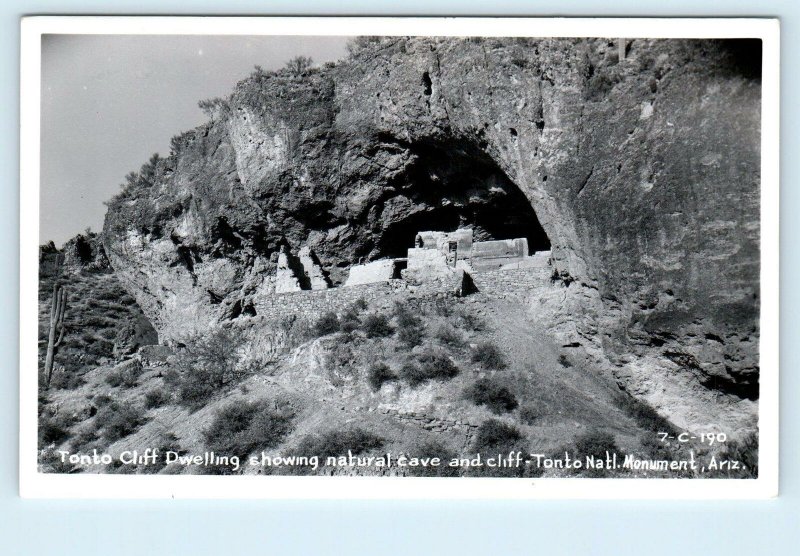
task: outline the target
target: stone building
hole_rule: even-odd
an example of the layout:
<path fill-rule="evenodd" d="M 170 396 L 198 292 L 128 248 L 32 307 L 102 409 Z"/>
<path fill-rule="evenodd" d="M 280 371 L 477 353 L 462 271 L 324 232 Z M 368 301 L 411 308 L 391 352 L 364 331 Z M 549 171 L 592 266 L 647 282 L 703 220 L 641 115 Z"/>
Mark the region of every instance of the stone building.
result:
<path fill-rule="evenodd" d="M 529 255 L 527 238 L 520 238 L 481 242 L 473 240 L 473 230 L 466 228 L 452 232 L 430 231 L 419 232 L 415 238 L 414 247 L 408 249 L 407 258 L 385 259 L 351 267 L 346 286 L 384 281 L 401 276 L 406 279 L 418 282 L 430 279 L 446 278 L 455 272 L 463 271 L 470 274 L 497 270 L 545 267 L 549 265 L 549 250 Z"/>

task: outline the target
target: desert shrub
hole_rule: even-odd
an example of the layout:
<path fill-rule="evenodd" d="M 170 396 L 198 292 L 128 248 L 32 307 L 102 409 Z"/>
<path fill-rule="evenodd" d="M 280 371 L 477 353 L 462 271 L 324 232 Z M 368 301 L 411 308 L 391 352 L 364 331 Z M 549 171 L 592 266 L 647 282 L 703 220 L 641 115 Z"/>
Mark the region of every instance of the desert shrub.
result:
<path fill-rule="evenodd" d="M 559 364 L 566 368 L 569 368 L 573 366 L 565 354 L 560 354 L 558 360 Z"/>
<path fill-rule="evenodd" d="M 163 389 L 159 388 L 154 388 L 145 393 L 144 400 L 144 405 L 146 409 L 152 409 L 163 406 L 169 402 L 171 398 L 170 394 Z"/>
<path fill-rule="evenodd" d="M 524 454 L 528 452 L 523 442 L 523 435 L 516 427 L 495 419 L 488 419 L 479 426 L 473 441 L 473 450 L 482 455 L 484 459 L 488 457 L 495 457 L 501 453 L 506 454 L 513 451 L 518 451 Z M 516 467 L 494 468 L 487 467 L 470 469 L 468 474 L 503 477 L 522 477 L 530 472 L 525 466 Z"/>
<path fill-rule="evenodd" d="M 397 338 L 405 347 L 412 348 L 421 344 L 424 338 L 424 325 L 421 319 L 413 313 L 404 305 L 397 303 L 394 309 L 394 316 L 397 327 Z"/>
<path fill-rule="evenodd" d="M 397 380 L 397 375 L 391 370 L 389 366 L 382 362 L 375 362 L 367 369 L 367 381 L 373 390 L 379 390 L 385 382 Z"/>
<path fill-rule="evenodd" d="M 350 308 L 344 312 L 340 320 L 341 330 L 344 332 L 349 334 L 359 329 L 361 325 L 358 313 Z"/>
<path fill-rule="evenodd" d="M 279 321 L 277 326 L 287 340 L 288 347 L 294 347 L 314 337 L 314 332 L 313 328 L 306 320 L 299 318 L 295 315 L 285 315 Z"/>
<path fill-rule="evenodd" d="M 111 357 L 113 354 L 113 342 L 102 338 L 95 338 L 90 346 L 85 347 L 85 352 L 97 358 L 106 357 Z"/>
<path fill-rule="evenodd" d="M 73 390 L 83 385 L 86 381 L 81 375 L 76 372 L 64 369 L 54 374 L 51 380 L 50 385 L 51 388 L 63 390 Z"/>
<path fill-rule="evenodd" d="M 408 458 L 427 459 L 438 458 L 441 460 L 439 465 L 435 467 L 431 466 L 415 466 L 406 468 L 408 476 L 427 477 L 454 477 L 459 475 L 459 468 L 447 465 L 450 461 L 457 457 L 456 453 L 437 441 L 426 440 L 409 450 Z"/>
<path fill-rule="evenodd" d="M 436 329 L 434 336 L 442 344 L 452 348 L 459 348 L 465 345 L 464 339 L 461 333 L 457 331 L 454 327 L 448 324 L 443 324 Z"/>
<path fill-rule="evenodd" d="M 597 431 L 591 431 L 581 435 L 575 439 L 573 454 L 580 459 L 589 456 L 593 456 L 597 458 L 606 458 L 606 452 L 612 454 L 619 451 L 615 441 L 614 436 L 607 432 Z"/>
<path fill-rule="evenodd" d="M 349 55 L 352 57 L 358 54 L 358 52 L 368 47 L 373 44 L 379 44 L 383 37 L 375 36 L 358 36 L 348 40 L 346 47 Z"/>
<path fill-rule="evenodd" d="M 679 432 L 670 421 L 663 417 L 651 406 L 647 403 L 634 397 L 626 392 L 621 392 L 618 398 L 621 407 L 625 413 L 629 416 L 641 427 L 647 430 L 655 433 L 662 432 L 667 432 L 671 435 L 677 435 Z"/>
<path fill-rule="evenodd" d="M 397 335 L 398 339 L 402 345 L 408 348 L 412 348 L 422 344 L 425 337 L 424 329 L 421 327 L 408 327 L 399 329 Z"/>
<path fill-rule="evenodd" d="M 449 317 L 453 315 L 453 311 L 452 302 L 448 300 L 442 299 L 438 299 L 434 301 L 432 309 L 435 314 L 441 317 Z"/>
<path fill-rule="evenodd" d="M 485 322 L 479 317 L 471 313 L 465 311 L 460 314 L 459 319 L 459 323 L 460 327 L 466 330 L 477 332 L 485 330 Z"/>
<path fill-rule="evenodd" d="M 123 381 L 122 371 L 114 369 L 108 372 L 105 377 L 104 380 L 108 385 L 114 387 L 118 387 L 122 385 Z"/>
<path fill-rule="evenodd" d="M 105 382 L 112 387 L 118 387 L 122 386 L 126 388 L 130 388 L 135 387 L 138 383 L 139 378 L 143 371 L 141 364 L 137 361 L 133 361 L 125 365 L 113 369 L 106 374 L 105 378 Z"/>
<path fill-rule="evenodd" d="M 316 455 L 322 458 L 346 455 L 349 451 L 354 455 L 381 448 L 384 444 L 384 439 L 372 433 L 361 428 L 354 428 L 349 430 L 337 431 L 330 431 L 319 436 L 313 435 L 304 437 L 298 445 L 297 454 L 310 456 Z"/>
<path fill-rule="evenodd" d="M 95 426 L 90 426 L 81 429 L 80 431 L 75 434 L 70 443 L 72 451 L 77 452 L 88 451 L 97 440 L 99 439 L 97 430 Z"/>
<path fill-rule="evenodd" d="M 68 474 L 75 470 L 75 466 L 67 461 L 62 461 L 61 456 L 56 451 L 44 450 L 40 453 L 39 461 L 45 473 Z"/>
<path fill-rule="evenodd" d="M 314 333 L 318 336 L 323 336 L 333 334 L 341 330 L 341 324 L 336 314 L 330 311 L 320 316 L 314 324 Z"/>
<path fill-rule="evenodd" d="M 362 329 L 368 338 L 378 338 L 390 336 L 393 332 L 392 328 L 387 317 L 381 314 L 370 314 L 365 317 L 362 323 Z"/>
<path fill-rule="evenodd" d="M 302 56 L 296 56 L 286 62 L 285 68 L 291 73 L 295 75 L 300 75 L 304 73 L 310 69 L 314 61 L 310 57 Z"/>
<path fill-rule="evenodd" d="M 198 107 L 209 117 L 213 117 L 215 110 L 226 110 L 230 108 L 226 100 L 219 97 L 208 99 L 204 99 L 198 102 Z M 171 142 L 171 149 L 176 152 L 180 152 L 184 145 L 189 142 L 190 136 L 184 137 L 178 136 L 173 138 L 174 142 Z"/>
<path fill-rule="evenodd" d="M 601 73 L 596 73 L 589 81 L 587 92 L 588 99 L 594 101 L 602 100 L 605 96 L 609 94 L 619 80 L 616 75 L 610 75 L 606 72 Z M 609 57 L 613 60 L 617 54 L 613 54 Z"/>
<path fill-rule="evenodd" d="M 329 349 L 327 356 L 326 361 L 330 367 L 339 368 L 350 366 L 354 363 L 355 356 L 353 350 L 349 344 L 342 342 L 337 342 Z"/>
<path fill-rule="evenodd" d="M 60 444 L 66 440 L 71 436 L 69 429 L 71 425 L 70 420 L 65 417 L 41 415 L 38 422 L 39 444 L 40 448 L 50 444 Z"/>
<path fill-rule="evenodd" d="M 210 426 L 203 433 L 206 448 L 219 454 L 232 455 L 244 458 L 257 449 L 271 448 L 279 444 L 291 431 L 294 412 L 288 404 L 273 404 L 265 400 L 251 403 L 234 402 L 224 407 L 217 412 Z"/>
<path fill-rule="evenodd" d="M 353 428 L 348 430 L 338 431 L 331 431 L 317 435 L 307 435 L 302 438 L 292 453 L 304 457 L 320 457 L 320 464 L 324 466 L 326 457 L 336 457 L 348 454 L 348 450 L 354 455 L 383 447 L 384 439 L 361 428 Z M 314 472 L 311 466 L 297 465 L 285 468 L 284 472 L 289 474 L 302 475 Z"/>
<path fill-rule="evenodd" d="M 522 435 L 518 429 L 511 425 L 495 419 L 488 419 L 481 424 L 478 429 L 473 443 L 473 447 L 477 452 L 489 451 L 514 444 L 522 439 Z"/>
<path fill-rule="evenodd" d="M 430 380 L 448 380 L 458 375 L 460 371 L 457 365 L 448 358 L 444 354 L 429 350 L 419 355 L 417 363 L 408 362 L 401 367 L 400 374 L 401 378 L 411 386 L 416 386 Z"/>
<path fill-rule="evenodd" d="M 528 425 L 532 425 L 542 416 L 539 410 L 531 405 L 526 405 L 519 408 L 519 417 L 521 422 Z"/>
<path fill-rule="evenodd" d="M 209 336 L 197 339 L 190 343 L 177 357 L 172 370 L 164 375 L 165 382 L 176 390 L 179 402 L 191 409 L 202 407 L 216 393 L 243 379 L 255 370 L 252 366 L 243 365 L 239 362 L 238 351 L 242 342 L 229 331 L 221 329 Z"/>
<path fill-rule="evenodd" d="M 500 370 L 507 368 L 507 363 L 504 356 L 497 346 L 491 342 L 481 342 L 473 351 L 471 359 L 475 363 L 479 364 L 482 368 Z"/>
<path fill-rule="evenodd" d="M 96 423 L 101 425 L 100 434 L 103 439 L 109 442 L 114 442 L 135 432 L 146 421 L 142 412 L 139 408 L 129 405 L 122 405 L 116 402 L 112 402 L 99 410 L 96 417 Z"/>
<path fill-rule="evenodd" d="M 465 398 L 477 405 L 485 405 L 488 409 L 494 413 L 499 414 L 512 411 L 518 406 L 518 402 L 512 392 L 505 387 L 500 385 L 495 381 L 491 379 L 484 378 L 477 381 L 466 389 L 464 393 Z"/>
<path fill-rule="evenodd" d="M 95 407 L 99 408 L 107 405 L 113 402 L 112 398 L 106 394 L 97 394 L 93 399 L 93 403 Z"/>

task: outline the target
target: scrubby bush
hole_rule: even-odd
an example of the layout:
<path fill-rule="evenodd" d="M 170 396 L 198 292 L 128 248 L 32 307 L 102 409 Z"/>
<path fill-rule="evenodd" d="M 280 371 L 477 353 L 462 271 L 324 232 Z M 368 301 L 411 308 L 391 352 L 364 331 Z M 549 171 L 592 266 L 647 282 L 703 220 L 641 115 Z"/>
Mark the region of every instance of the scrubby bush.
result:
<path fill-rule="evenodd" d="M 541 416 L 540 411 L 536 408 L 531 405 L 526 405 L 519 408 L 519 417 L 521 422 L 528 425 L 533 425 Z"/>
<path fill-rule="evenodd" d="M 353 365 L 355 357 L 353 350 L 348 343 L 340 342 L 336 342 L 328 352 L 326 360 L 329 367 L 336 368 L 348 367 Z"/>
<path fill-rule="evenodd" d="M 566 368 L 569 368 L 573 366 L 565 354 L 560 354 L 558 360 L 561 365 Z"/>
<path fill-rule="evenodd" d="M 416 386 L 424 382 L 431 380 L 448 380 L 458 375 L 460 371 L 457 365 L 450 360 L 446 355 L 428 349 L 417 357 L 417 365 L 409 361 L 401 367 L 400 374 L 401 378 L 411 386 Z"/>
<path fill-rule="evenodd" d="M 341 330 L 341 324 L 336 314 L 330 311 L 320 316 L 314 324 L 314 331 L 317 336 L 323 336 L 333 334 Z"/>
<path fill-rule="evenodd" d="M 234 402 L 224 407 L 217 412 L 210 426 L 203 433 L 206 448 L 216 453 L 244 458 L 255 450 L 275 447 L 290 433 L 294 416 L 294 412 L 288 404 L 281 404 L 277 407 L 265 400 L 251 403 Z"/>
<path fill-rule="evenodd" d="M 122 371 L 118 370 L 111 370 L 105 375 L 104 381 L 110 386 L 114 387 L 118 387 L 122 385 L 123 381 Z"/>
<path fill-rule="evenodd" d="M 159 388 L 155 388 L 145 393 L 144 400 L 145 409 L 152 409 L 163 406 L 169 402 L 171 398 L 170 394 L 163 389 Z"/>
<path fill-rule="evenodd" d="M 465 345 L 463 335 L 452 326 L 448 324 L 444 324 L 438 327 L 434 335 L 437 340 L 444 345 L 453 348 L 459 348 Z"/>
<path fill-rule="evenodd" d="M 68 371 L 64 369 L 59 372 L 55 373 L 50 382 L 50 387 L 54 389 L 67 390 L 73 390 L 83 385 L 86 381 L 81 375 L 74 371 Z"/>
<path fill-rule="evenodd" d="M 255 370 L 253 366 L 240 364 L 238 353 L 242 340 L 228 330 L 220 329 L 209 336 L 195 339 L 179 354 L 172 369 L 164 374 L 165 382 L 177 391 L 178 400 L 187 407 L 194 409 L 201 407 L 215 394 L 250 375 Z"/>
<path fill-rule="evenodd" d="M 679 432 L 670 421 L 663 417 L 651 406 L 647 403 L 634 397 L 626 392 L 620 392 L 618 398 L 620 406 L 626 414 L 632 418 L 639 426 L 647 430 L 655 433 L 662 432 L 666 432 L 673 436 L 679 434 Z"/>
<path fill-rule="evenodd" d="M 281 317 L 278 323 L 278 328 L 286 339 L 287 347 L 294 347 L 314 337 L 314 332 L 313 328 L 305 319 L 299 318 L 295 315 L 286 315 Z"/>
<path fill-rule="evenodd" d="M 512 411 L 518 406 L 518 402 L 512 392 L 507 388 L 502 386 L 492 379 L 484 378 L 477 381 L 466 389 L 464 393 L 465 398 L 471 401 L 477 405 L 485 405 L 492 413 L 500 414 Z"/>
<path fill-rule="evenodd" d="M 291 73 L 295 75 L 301 75 L 310 69 L 314 61 L 309 57 L 303 56 L 297 56 L 287 61 L 285 66 L 287 70 Z"/>
<path fill-rule="evenodd" d="M 491 451 L 513 445 L 522 439 L 522 435 L 518 429 L 511 425 L 495 419 L 488 419 L 479 426 L 473 444 L 474 449 L 478 452 Z"/>
<path fill-rule="evenodd" d="M 507 368 L 507 363 L 503 354 L 495 344 L 490 342 L 482 342 L 474 349 L 471 358 L 473 362 L 478 364 L 484 368 L 489 369 L 501 370 Z"/>
<path fill-rule="evenodd" d="M 397 327 L 397 338 L 405 347 L 412 348 L 421 344 L 424 338 L 424 325 L 421 319 L 413 313 L 404 305 L 397 303 L 394 309 L 394 316 Z"/>
<path fill-rule="evenodd" d="M 112 402 L 100 409 L 97 414 L 96 421 L 101 427 L 100 432 L 103 439 L 109 442 L 114 442 L 133 433 L 146 422 L 143 413 L 139 408 L 129 405 L 123 405 L 116 402 Z"/>
<path fill-rule="evenodd" d="M 349 334 L 359 329 L 361 324 L 358 314 L 350 309 L 347 309 L 343 314 L 340 320 L 341 330 L 344 332 Z"/>
<path fill-rule="evenodd" d="M 126 388 L 132 388 L 136 386 L 143 371 L 141 364 L 137 361 L 132 361 L 128 363 L 112 370 L 107 373 L 105 377 L 105 382 L 112 387 L 118 387 L 122 386 Z"/>
<path fill-rule="evenodd" d="M 384 439 L 372 433 L 361 428 L 355 428 L 341 431 L 331 431 L 318 436 L 314 435 L 304 437 L 299 444 L 296 453 L 307 456 L 317 455 L 322 458 L 346 455 L 349 451 L 354 455 L 381 448 L 384 444 Z"/>
<path fill-rule="evenodd" d="M 112 398 L 106 394 L 97 394 L 93 399 L 93 403 L 95 407 L 99 408 L 107 405 L 113 402 Z"/>
<path fill-rule="evenodd" d="M 41 415 L 38 422 L 39 442 L 40 449 L 49 444 L 60 444 L 70 437 L 69 427 L 71 426 L 70 420 L 60 416 L 52 417 L 54 416 Z"/>
<path fill-rule="evenodd" d="M 410 326 L 398 329 L 397 338 L 402 345 L 407 348 L 412 348 L 422 344 L 425 338 L 425 332 L 423 327 L 420 323 L 420 326 Z"/>
<path fill-rule="evenodd" d="M 367 381 L 373 390 L 379 390 L 385 382 L 397 380 L 397 375 L 393 372 L 389 366 L 382 362 L 375 362 L 367 369 Z"/>
<path fill-rule="evenodd" d="M 392 328 L 387 317 L 381 314 L 370 314 L 365 317 L 362 324 L 362 329 L 368 338 L 380 338 L 390 336 L 393 332 Z"/>
<path fill-rule="evenodd" d="M 505 454 L 518 451 L 524 454 L 528 452 L 523 442 L 523 435 L 516 427 L 495 419 L 490 419 L 483 422 L 477 430 L 473 443 L 473 450 L 477 453 L 481 454 L 483 458 L 494 457 L 501 453 Z M 494 468 L 486 467 L 469 469 L 469 475 L 484 475 L 502 477 L 521 477 L 531 473 L 524 465 L 519 467 L 500 467 Z"/>
<path fill-rule="evenodd" d="M 485 322 L 478 316 L 465 311 L 459 315 L 459 323 L 460 327 L 466 330 L 477 332 L 485 330 Z"/>
<path fill-rule="evenodd" d="M 340 320 L 341 330 L 349 334 L 359 329 L 362 323 L 360 317 L 361 313 L 367 308 L 368 304 L 363 298 L 359 298 L 348 307 L 344 312 Z"/>
<path fill-rule="evenodd" d="M 348 40 L 346 46 L 349 56 L 352 57 L 358 54 L 362 50 L 369 47 L 374 44 L 379 44 L 383 38 L 378 36 L 357 36 Z"/>
<path fill-rule="evenodd" d="M 582 459 L 588 456 L 593 456 L 597 458 L 606 458 L 606 452 L 612 454 L 619 451 L 614 436 L 607 432 L 597 431 L 591 431 L 581 435 L 575 439 L 574 449 L 573 452 L 575 456 Z"/>
<path fill-rule="evenodd" d="M 71 450 L 74 452 L 88 452 L 94 444 L 99 438 L 96 426 L 90 426 L 83 428 L 75 434 L 70 443 Z"/>

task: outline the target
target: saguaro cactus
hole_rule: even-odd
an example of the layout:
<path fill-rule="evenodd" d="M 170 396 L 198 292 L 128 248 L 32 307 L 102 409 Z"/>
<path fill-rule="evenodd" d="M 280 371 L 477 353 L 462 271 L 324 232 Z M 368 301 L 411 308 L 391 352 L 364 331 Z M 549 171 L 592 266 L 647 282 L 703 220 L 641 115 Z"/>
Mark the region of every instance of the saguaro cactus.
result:
<path fill-rule="evenodd" d="M 47 387 L 49 387 L 51 381 L 53 369 L 54 357 L 63 339 L 65 330 L 64 321 L 67 300 L 66 289 L 57 283 L 54 285 L 51 308 L 47 352 L 44 372 Z"/>

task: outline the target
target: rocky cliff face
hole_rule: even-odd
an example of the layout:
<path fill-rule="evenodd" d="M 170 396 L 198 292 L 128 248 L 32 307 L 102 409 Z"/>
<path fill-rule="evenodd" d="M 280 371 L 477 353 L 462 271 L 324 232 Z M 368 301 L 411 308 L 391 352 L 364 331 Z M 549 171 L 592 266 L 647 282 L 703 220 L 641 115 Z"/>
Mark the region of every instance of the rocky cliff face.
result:
<path fill-rule="evenodd" d="M 294 254 L 310 246 L 332 284 L 342 284 L 352 264 L 405 253 L 418 230 L 473 226 L 477 239 L 526 237 L 533 249 L 552 248 L 558 293 L 546 312 L 564 345 L 584 347 L 600 359 L 607 358 L 618 377 L 644 396 L 663 388 L 651 373 L 673 374 L 739 400 L 757 399 L 760 137 L 760 50 L 757 43 L 733 41 L 632 40 L 622 61 L 615 40 L 431 39 L 391 38 L 371 41 L 343 63 L 298 75 L 257 72 L 237 85 L 230 98 L 209 104 L 210 122 L 173 140 L 174 152 L 167 158 L 151 162 L 110 205 L 104 231 L 106 253 L 117 274 L 166 341 L 178 342 L 219 322 L 258 312 L 259 302 L 274 293 L 274 273 L 281 247 Z"/>

